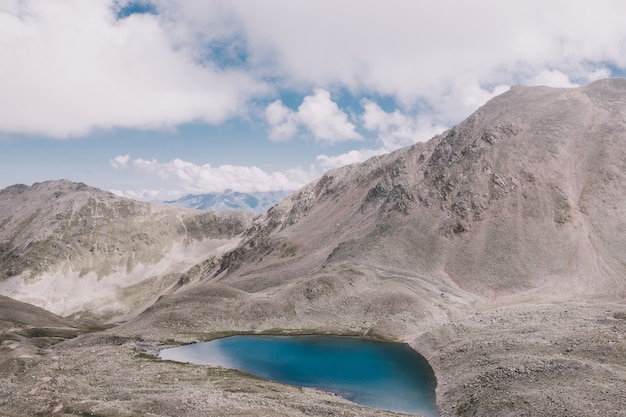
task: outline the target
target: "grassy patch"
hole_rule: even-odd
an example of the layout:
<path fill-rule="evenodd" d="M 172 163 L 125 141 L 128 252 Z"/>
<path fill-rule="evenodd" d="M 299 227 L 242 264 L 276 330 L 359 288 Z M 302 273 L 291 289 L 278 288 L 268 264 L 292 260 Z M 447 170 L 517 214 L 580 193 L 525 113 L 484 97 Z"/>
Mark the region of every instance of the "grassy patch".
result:
<path fill-rule="evenodd" d="M 30 338 L 51 338 L 70 339 L 76 337 L 83 332 L 77 329 L 65 328 L 28 328 L 19 333 L 23 336 Z"/>
<path fill-rule="evenodd" d="M 156 361 L 163 361 L 159 357 L 150 353 L 142 351 L 138 351 L 135 355 L 134 358 L 138 359 Z"/>

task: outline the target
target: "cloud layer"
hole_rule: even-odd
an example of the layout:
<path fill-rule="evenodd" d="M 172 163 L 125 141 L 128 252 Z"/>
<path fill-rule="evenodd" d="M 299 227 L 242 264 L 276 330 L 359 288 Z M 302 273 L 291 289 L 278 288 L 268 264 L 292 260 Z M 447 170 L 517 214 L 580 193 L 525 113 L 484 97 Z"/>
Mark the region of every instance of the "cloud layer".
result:
<path fill-rule="evenodd" d="M 268 172 L 255 166 L 246 166 L 224 165 L 214 167 L 209 164 L 199 165 L 178 159 L 167 162 L 162 162 L 155 160 L 145 160 L 140 158 L 130 161 L 130 155 L 119 155 L 109 161 L 112 168 L 119 171 L 129 169 L 138 174 L 157 176 L 165 180 L 173 179 L 178 185 L 179 193 L 198 193 L 221 192 L 228 189 L 242 192 L 291 191 L 297 189 L 307 182 L 312 180 L 318 173 L 307 172 L 300 169 L 295 169 L 282 172 Z M 168 198 L 163 190 L 144 190 L 140 195 L 131 191 L 117 190 L 118 194 L 136 198 Z"/>
<path fill-rule="evenodd" d="M 626 73 L 626 2 L 619 0 L 506 2 L 495 0 L 425 2 L 409 0 L 390 0 L 383 2 L 302 0 L 295 2 L 279 0 L 140 0 L 146 13 L 118 13 L 134 4 L 128 0 L 0 0 L 0 138 L 20 140 L 20 135 L 54 138 L 88 138 L 93 132 L 115 128 L 150 130 L 168 128 L 187 123 L 218 124 L 234 119 L 267 128 L 265 139 L 291 146 L 303 137 L 312 150 L 310 168 L 268 172 L 255 166 L 194 164 L 172 156 L 168 162 L 137 158 L 132 160 L 125 149 L 108 164 L 121 176 L 141 173 L 147 177 L 167 178 L 186 191 L 217 191 L 228 188 L 250 191 L 296 188 L 323 170 L 357 161 L 429 138 L 463 119 L 488 99 L 517 84 L 569 87 L 612 75 Z"/>
<path fill-rule="evenodd" d="M 0 90 L 2 94 L 2 110 L 0 114 L 0 130 L 7 132 L 38 134 L 62 138 L 87 134 L 94 129 L 115 127 L 148 128 L 170 126 L 194 120 L 218 123 L 237 113 L 247 98 L 265 91 L 266 87 L 250 75 L 238 70 L 220 70 L 210 63 L 198 63 L 188 45 L 177 45 L 162 20 L 152 14 L 135 14 L 123 19 L 117 19 L 112 3 L 100 0 L 26 0 L 17 2 L 3 2 L 0 12 Z"/>
<path fill-rule="evenodd" d="M 585 82 L 606 73 L 604 65 L 626 66 L 626 26 L 621 18 L 626 14 L 626 3 L 615 0 L 600 0 L 593 3 L 558 0 L 549 2 L 534 0 L 514 3 L 489 0 L 466 2 L 447 0 L 436 2 L 393 0 L 382 2 L 366 2 L 351 0 L 330 3 L 310 0 L 296 2 L 244 0 L 230 3 L 229 10 L 241 27 L 250 52 L 250 60 L 260 66 L 269 66 L 290 85 L 306 84 L 318 86 L 342 85 L 354 91 L 374 92 L 392 96 L 409 106 L 425 100 L 441 120 L 457 121 L 484 101 L 484 97 L 491 95 L 495 86 L 546 80 L 564 84 L 574 81 Z M 539 76 L 548 72 L 554 76 L 548 80 Z"/>
<path fill-rule="evenodd" d="M 425 103 L 438 121 L 455 123 L 492 95 L 497 86 L 519 83 L 544 83 L 560 86 L 589 81 L 610 74 L 610 67 L 626 68 L 626 3 L 616 0 L 597 0 L 592 3 L 557 0 L 546 3 L 534 0 L 514 4 L 494 0 L 425 2 L 401 0 L 370 2 L 343 0 L 339 2 L 265 0 L 261 2 L 250 0 L 153 0 L 155 14 L 135 14 L 119 19 L 115 12 L 127 1 L 81 0 L 4 0 L 0 7 L 0 89 L 3 93 L 0 131 L 58 136 L 83 135 L 94 129 L 113 127 L 151 128 L 178 124 L 194 120 L 217 123 L 246 111 L 246 102 L 265 98 L 276 88 L 319 88 L 294 114 L 288 113 L 283 121 L 272 126 L 272 137 L 282 139 L 304 124 L 318 140 L 332 142 L 359 137 L 340 109 L 331 107 L 326 93 L 338 85 L 357 93 L 390 95 L 407 108 Z M 278 101 L 271 110 L 286 112 Z M 330 116 L 325 125 L 315 118 Z"/>

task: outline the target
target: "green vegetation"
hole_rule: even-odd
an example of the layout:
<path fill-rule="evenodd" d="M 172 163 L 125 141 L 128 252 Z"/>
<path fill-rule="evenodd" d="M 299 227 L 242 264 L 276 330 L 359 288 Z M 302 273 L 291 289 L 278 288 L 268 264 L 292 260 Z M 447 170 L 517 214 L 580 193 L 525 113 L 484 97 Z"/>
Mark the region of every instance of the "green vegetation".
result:
<path fill-rule="evenodd" d="M 31 338 L 47 338 L 70 339 L 76 337 L 84 332 L 78 329 L 64 328 L 46 328 L 36 327 L 34 328 L 28 328 L 23 330 L 20 334 L 26 337 Z"/>

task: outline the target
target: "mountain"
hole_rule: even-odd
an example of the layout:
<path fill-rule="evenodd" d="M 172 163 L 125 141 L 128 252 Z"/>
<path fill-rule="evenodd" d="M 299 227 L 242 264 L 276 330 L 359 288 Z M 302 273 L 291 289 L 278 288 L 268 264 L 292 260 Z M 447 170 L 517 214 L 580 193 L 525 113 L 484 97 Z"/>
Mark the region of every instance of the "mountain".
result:
<path fill-rule="evenodd" d="M 493 298 L 513 296 L 570 298 L 596 296 L 624 297 L 626 254 L 626 198 L 623 95 L 624 79 L 604 80 L 579 89 L 515 88 L 489 102 L 459 125 L 430 141 L 329 172 L 271 209 L 254 224 L 239 247 L 225 255 L 210 276 L 220 277 L 219 281 L 245 291 L 258 291 L 306 277 L 329 274 L 325 271 L 377 269 L 409 276 L 418 283 L 423 276 L 436 277 L 438 281 L 479 296 Z"/>
<path fill-rule="evenodd" d="M 31 186 L 17 185 L 0 190 L 0 293 L 21 301 L 32 303 L 60 315 L 87 313 L 114 319 L 141 308 L 178 281 L 182 273 L 209 253 L 231 245 L 237 241 L 237 236 L 251 224 L 252 215 L 240 212 L 202 213 L 128 200 L 81 183 L 60 180 L 35 184 Z"/>
<path fill-rule="evenodd" d="M 161 340 L 172 335 L 157 328 L 157 322 L 187 322 L 175 334 L 226 332 L 303 331 L 375 335 L 407 341 L 428 356 L 438 376 L 438 397 L 442 415 L 573 415 L 612 414 L 623 401 L 614 387 L 626 382 L 626 369 L 623 360 L 626 307 L 626 88 L 626 79 L 609 79 L 578 88 L 516 87 L 487 103 L 459 125 L 429 141 L 331 171 L 278 204 L 256 220 L 237 248 L 203 264 L 204 276 L 195 287 L 162 298 L 131 323 L 118 329 L 125 334 L 144 333 Z"/>
<path fill-rule="evenodd" d="M 138 271 L 138 286 L 127 285 L 123 293 L 141 300 L 123 322 L 110 329 L 58 343 L 13 372 L 9 384 L 0 384 L 0 412 L 33 414 L 166 415 L 352 415 L 380 416 L 393 414 L 357 406 L 317 391 L 284 386 L 227 370 L 156 361 L 153 354 L 163 347 L 241 333 L 366 335 L 405 342 L 427 358 L 437 376 L 437 402 L 441 416 L 625 415 L 626 364 L 626 79 L 607 79 L 578 88 L 516 87 L 486 103 L 462 123 L 428 141 L 326 173 L 260 215 L 200 212 L 129 202 L 80 184 L 58 182 L 12 187 L 0 192 L 0 271 L 7 271 L 0 285 L 2 294 L 19 285 L 21 299 L 59 307 L 66 281 L 74 288 L 97 288 L 89 302 L 75 302 L 72 310 L 86 316 L 103 308 L 101 283 L 123 270 L 124 284 Z M 142 266 L 166 262 L 169 267 L 146 274 Z M 37 282 L 55 283 L 55 293 L 39 289 Z M 205 242 L 205 250 L 191 250 Z"/>
<path fill-rule="evenodd" d="M 221 193 L 193 194 L 184 196 L 176 200 L 166 201 L 163 203 L 177 207 L 200 210 L 222 211 L 239 210 L 260 214 L 264 213 L 271 207 L 288 196 L 292 192 L 281 191 L 257 192 L 245 193 L 228 190 Z"/>

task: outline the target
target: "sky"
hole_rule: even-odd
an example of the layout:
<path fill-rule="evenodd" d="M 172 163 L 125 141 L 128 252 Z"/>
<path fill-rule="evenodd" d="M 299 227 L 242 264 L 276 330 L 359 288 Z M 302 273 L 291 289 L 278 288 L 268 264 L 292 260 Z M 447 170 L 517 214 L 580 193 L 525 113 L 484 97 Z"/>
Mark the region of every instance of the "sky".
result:
<path fill-rule="evenodd" d="M 482 0 L 396 0 L 374 1 L 352 0 L 0 0 L 0 188 L 62 178 L 84 183 L 139 200 L 169 200 L 185 195 L 231 190 L 244 192 L 297 189 L 329 170 L 426 140 L 456 125 L 492 97 L 516 85 L 579 86 L 601 78 L 626 75 L 626 3 L 622 0 L 528 0 L 522 1 Z"/>

